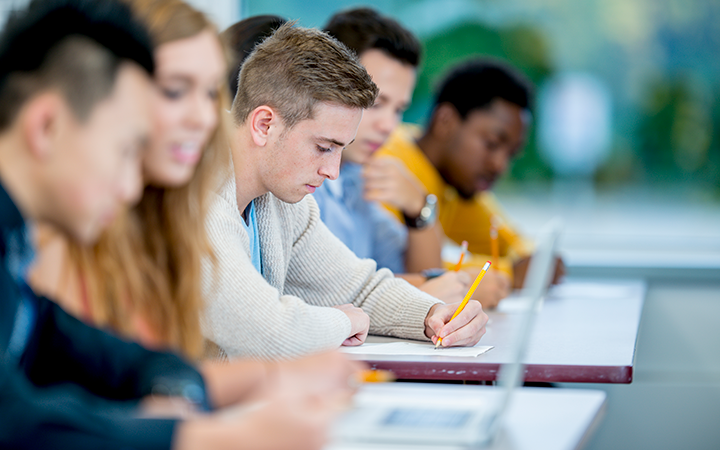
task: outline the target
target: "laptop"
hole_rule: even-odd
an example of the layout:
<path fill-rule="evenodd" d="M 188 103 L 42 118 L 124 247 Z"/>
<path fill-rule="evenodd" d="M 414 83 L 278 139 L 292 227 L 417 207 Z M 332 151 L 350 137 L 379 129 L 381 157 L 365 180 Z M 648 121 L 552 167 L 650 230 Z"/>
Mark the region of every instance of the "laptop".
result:
<path fill-rule="evenodd" d="M 393 390 L 399 391 L 398 386 L 389 385 L 370 387 L 368 395 L 363 395 L 367 389 L 363 389 L 357 397 L 354 407 L 340 419 L 332 433 L 333 440 L 338 443 L 397 444 L 412 444 L 418 446 L 446 446 L 481 447 L 490 443 L 496 435 L 508 406 L 513 391 L 522 384 L 524 369 L 523 361 L 529 342 L 533 320 L 539 304 L 547 291 L 554 268 L 554 256 L 561 229 L 560 220 L 554 220 L 544 226 L 537 239 L 537 247 L 529 265 L 522 296 L 527 303 L 521 314 L 521 323 L 510 350 L 511 362 L 501 366 L 497 379 L 499 395 L 490 396 L 480 404 L 477 399 L 465 399 L 454 397 L 451 402 L 444 396 L 392 396 Z"/>

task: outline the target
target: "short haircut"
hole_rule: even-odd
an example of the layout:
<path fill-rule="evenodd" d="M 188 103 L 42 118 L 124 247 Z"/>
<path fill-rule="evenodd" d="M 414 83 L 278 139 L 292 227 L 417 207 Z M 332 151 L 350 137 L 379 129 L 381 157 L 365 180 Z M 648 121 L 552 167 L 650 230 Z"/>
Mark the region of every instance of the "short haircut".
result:
<path fill-rule="evenodd" d="M 236 23 L 227 28 L 221 35 L 221 39 L 231 54 L 230 59 L 228 79 L 228 86 L 231 98 L 235 97 L 238 87 L 238 78 L 242 64 L 256 46 L 258 44 L 271 35 L 274 31 L 288 21 L 280 16 L 270 15 L 260 15 L 247 18 Z"/>
<path fill-rule="evenodd" d="M 132 60 L 151 75 L 154 69 L 151 41 L 143 25 L 134 17 L 127 5 L 115 0 L 33 0 L 25 9 L 12 12 L 0 37 L 0 132 L 10 126 L 24 103 L 35 94 L 49 88 L 58 89 L 66 99 L 76 117 L 82 121 L 88 118 L 93 107 L 112 92 L 117 74 L 123 62 Z"/>
<path fill-rule="evenodd" d="M 325 28 L 327 32 L 355 52 L 358 56 L 367 50 L 374 49 L 382 50 L 391 57 L 415 68 L 419 66 L 421 51 L 421 45 L 417 37 L 392 18 L 385 16 L 370 8 L 356 8 L 337 13 L 332 17 Z"/>
<path fill-rule="evenodd" d="M 350 49 L 320 30 L 297 27 L 292 23 L 287 23 L 279 28 L 273 35 L 258 45 L 242 66 L 239 78 L 238 92 L 233 103 L 233 114 L 236 124 L 242 124 L 256 107 L 266 105 L 275 108 L 287 127 L 292 127 L 299 121 L 312 118 L 316 104 L 320 102 L 355 108 L 366 109 L 372 107 L 379 90 Z"/>
<path fill-rule="evenodd" d="M 436 106 L 445 103 L 453 104 L 463 121 L 471 111 L 488 108 L 495 99 L 502 99 L 514 104 L 525 110 L 531 110 L 532 88 L 530 82 L 519 72 L 507 64 L 498 60 L 486 58 L 468 60 L 453 68 L 441 82 L 435 102 Z"/>

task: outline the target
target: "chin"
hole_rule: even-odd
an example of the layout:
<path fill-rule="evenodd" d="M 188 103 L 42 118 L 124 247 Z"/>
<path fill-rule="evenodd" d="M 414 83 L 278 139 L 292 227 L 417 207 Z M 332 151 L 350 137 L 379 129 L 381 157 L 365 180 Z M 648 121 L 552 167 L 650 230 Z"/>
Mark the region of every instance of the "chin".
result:
<path fill-rule="evenodd" d="M 149 185 L 160 188 L 179 188 L 189 184 L 193 177 L 194 171 L 190 171 L 189 173 L 179 173 L 165 174 L 165 175 L 152 180 L 148 180 Z"/>
<path fill-rule="evenodd" d="M 469 200 L 473 199 L 475 195 L 482 191 L 470 190 L 457 190 L 458 194 L 461 198 L 465 200 Z"/>
<path fill-rule="evenodd" d="M 307 194 L 291 194 L 271 192 L 277 198 L 286 203 L 293 204 L 300 202 Z"/>
<path fill-rule="evenodd" d="M 74 241 L 82 245 L 91 245 L 95 243 L 98 239 L 102 230 L 100 227 L 94 226 L 88 226 L 83 228 L 75 229 L 65 229 L 65 234 L 71 238 Z"/>

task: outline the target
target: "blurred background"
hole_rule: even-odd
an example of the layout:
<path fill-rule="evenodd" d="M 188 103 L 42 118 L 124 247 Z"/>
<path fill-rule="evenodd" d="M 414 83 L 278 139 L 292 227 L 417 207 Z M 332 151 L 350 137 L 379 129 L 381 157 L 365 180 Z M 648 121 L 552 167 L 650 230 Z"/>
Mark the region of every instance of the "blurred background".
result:
<path fill-rule="evenodd" d="M 526 148 L 495 191 L 517 226 L 530 235 L 554 215 L 563 217 L 566 227 L 561 249 L 572 277 L 644 278 L 649 283 L 636 355 L 635 378 L 631 386 L 567 385 L 571 388 L 600 388 L 609 393 L 607 415 L 586 447 L 592 449 L 673 448 L 720 449 L 720 208 L 720 1 L 711 0 L 378 0 L 361 2 L 346 0 L 190 0 L 224 28 L 242 18 L 259 14 L 276 14 L 310 27 L 322 27 L 335 11 L 352 6 L 371 6 L 397 19 L 421 38 L 425 51 L 412 106 L 404 120 L 422 124 L 428 116 L 433 88 L 450 64 L 473 55 L 492 55 L 516 65 L 534 82 L 537 92 L 532 131 Z M 26 0 L 0 0 L 0 20 L 12 7 Z M 607 314 L 608 332 L 612 333 L 612 310 Z"/>

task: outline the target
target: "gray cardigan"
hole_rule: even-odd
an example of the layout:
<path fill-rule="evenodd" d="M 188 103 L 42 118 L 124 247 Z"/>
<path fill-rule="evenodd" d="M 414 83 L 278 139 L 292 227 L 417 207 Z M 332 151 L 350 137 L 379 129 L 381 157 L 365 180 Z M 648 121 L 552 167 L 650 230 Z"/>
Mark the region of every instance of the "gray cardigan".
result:
<path fill-rule="evenodd" d="M 424 320 L 431 306 L 441 301 L 418 290 L 386 269 L 376 270 L 376 263 L 369 259 L 359 259 L 322 224 L 315 200 L 310 196 L 295 204 L 285 203 L 269 193 L 255 199 L 256 213 L 264 274 L 259 274 L 252 264 L 248 236 L 237 204 L 235 179 L 231 176 L 214 196 L 207 220 L 207 228 L 217 259 L 216 272 L 207 260 L 204 266 L 203 286 L 207 304 L 203 322 L 204 336 L 216 343 L 227 356 L 272 359 L 292 357 L 339 347 L 350 332 L 350 321 L 344 313 L 330 306 L 349 303 L 362 308 L 370 316 L 370 333 L 421 340 L 427 340 L 424 331 Z"/>

